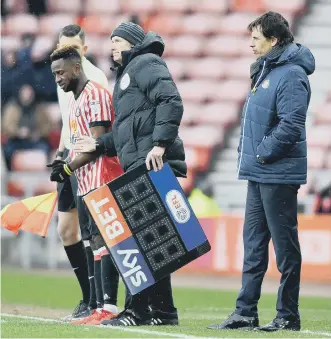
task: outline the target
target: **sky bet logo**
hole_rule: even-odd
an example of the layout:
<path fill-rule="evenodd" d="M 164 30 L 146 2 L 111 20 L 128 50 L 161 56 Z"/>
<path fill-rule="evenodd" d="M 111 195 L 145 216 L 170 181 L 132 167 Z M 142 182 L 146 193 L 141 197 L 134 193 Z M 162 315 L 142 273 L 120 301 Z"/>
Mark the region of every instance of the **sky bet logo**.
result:
<path fill-rule="evenodd" d="M 142 255 L 139 250 L 138 246 L 114 198 L 107 185 L 103 185 L 100 189 L 94 191 L 87 195 L 84 199 L 108 247 L 119 270 L 129 289 L 131 294 L 135 294 L 146 288 L 155 282 L 149 269 Z"/>

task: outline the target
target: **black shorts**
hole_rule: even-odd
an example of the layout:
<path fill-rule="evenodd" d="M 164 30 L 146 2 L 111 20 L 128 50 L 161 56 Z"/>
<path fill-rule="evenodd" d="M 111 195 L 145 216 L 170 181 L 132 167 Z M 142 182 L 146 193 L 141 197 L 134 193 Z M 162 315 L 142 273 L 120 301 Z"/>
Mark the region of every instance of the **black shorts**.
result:
<path fill-rule="evenodd" d="M 58 183 L 57 187 L 58 197 L 58 211 L 61 212 L 66 212 L 70 211 L 75 208 L 76 208 L 77 204 L 77 197 L 78 185 L 77 180 L 75 175 L 71 175 L 70 180 L 66 180 L 66 181 L 62 183 Z M 67 159 L 69 152 L 69 150 L 65 149 L 63 159 Z"/>
<path fill-rule="evenodd" d="M 78 196 L 77 199 L 77 206 L 79 221 L 81 231 L 82 239 L 85 240 L 90 240 L 96 235 L 100 235 L 99 229 L 98 228 L 90 212 L 83 199 L 83 196 Z"/>

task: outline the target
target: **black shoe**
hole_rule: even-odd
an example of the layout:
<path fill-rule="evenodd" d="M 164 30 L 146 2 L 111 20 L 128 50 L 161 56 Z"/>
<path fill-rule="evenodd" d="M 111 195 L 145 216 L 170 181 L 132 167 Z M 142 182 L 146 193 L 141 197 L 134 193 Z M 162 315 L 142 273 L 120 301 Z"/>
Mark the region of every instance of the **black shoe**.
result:
<path fill-rule="evenodd" d="M 179 324 L 177 310 L 172 312 L 163 312 L 159 310 L 153 310 L 152 312 L 151 310 L 152 320 L 152 325 L 172 325 L 174 326 Z"/>
<path fill-rule="evenodd" d="M 256 330 L 268 332 L 272 332 L 280 330 L 300 331 L 301 328 L 300 319 L 290 320 L 283 318 L 276 317 L 275 319 L 265 326 L 257 327 Z"/>
<path fill-rule="evenodd" d="M 81 300 L 74 310 L 72 314 L 62 319 L 64 321 L 69 322 L 75 319 L 78 319 L 86 317 L 90 315 L 91 313 L 91 311 L 87 303 L 86 303 L 82 300 Z"/>
<path fill-rule="evenodd" d="M 106 326 L 135 326 L 152 325 L 152 318 L 150 314 L 146 315 L 142 317 L 134 312 L 134 311 L 130 309 L 127 309 L 122 312 L 112 319 L 108 320 L 101 321 L 101 325 Z"/>
<path fill-rule="evenodd" d="M 234 313 L 232 313 L 229 317 L 229 318 L 222 322 L 223 323 L 211 325 L 206 328 L 211 329 L 221 330 L 226 329 L 237 329 L 248 330 L 252 330 L 256 327 L 259 326 L 259 320 L 257 316 L 255 317 L 242 316 L 238 314 Z"/>

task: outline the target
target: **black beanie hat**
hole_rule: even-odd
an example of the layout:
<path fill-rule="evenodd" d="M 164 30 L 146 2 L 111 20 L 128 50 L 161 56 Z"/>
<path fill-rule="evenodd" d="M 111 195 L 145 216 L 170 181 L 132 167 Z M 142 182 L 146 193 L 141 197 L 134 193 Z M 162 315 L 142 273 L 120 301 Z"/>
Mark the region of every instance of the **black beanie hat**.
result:
<path fill-rule="evenodd" d="M 115 35 L 116 36 L 120 37 L 128 41 L 134 45 L 135 45 L 142 42 L 143 41 L 145 37 L 145 33 L 142 27 L 134 23 L 130 22 L 123 22 L 112 32 L 111 37 L 112 39 Z"/>

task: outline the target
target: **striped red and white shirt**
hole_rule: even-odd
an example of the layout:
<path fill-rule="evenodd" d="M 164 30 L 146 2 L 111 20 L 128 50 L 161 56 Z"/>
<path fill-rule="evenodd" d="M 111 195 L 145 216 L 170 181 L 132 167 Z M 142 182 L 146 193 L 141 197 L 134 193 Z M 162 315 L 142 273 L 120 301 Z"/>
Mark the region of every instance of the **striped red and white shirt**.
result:
<path fill-rule="evenodd" d="M 105 126 L 110 128 L 114 118 L 114 114 L 111 102 L 111 94 L 102 86 L 89 80 L 76 100 L 72 95 L 69 104 L 69 116 L 70 138 L 71 144 L 74 144 L 77 139 L 83 135 L 92 136 L 90 127 L 99 126 Z M 77 195 L 82 196 L 110 181 L 114 179 L 123 173 L 117 157 L 109 157 L 102 155 L 92 162 L 76 170 L 75 173 L 78 183 L 78 190 Z M 71 149 L 70 158 L 73 159 L 78 155 Z"/>

